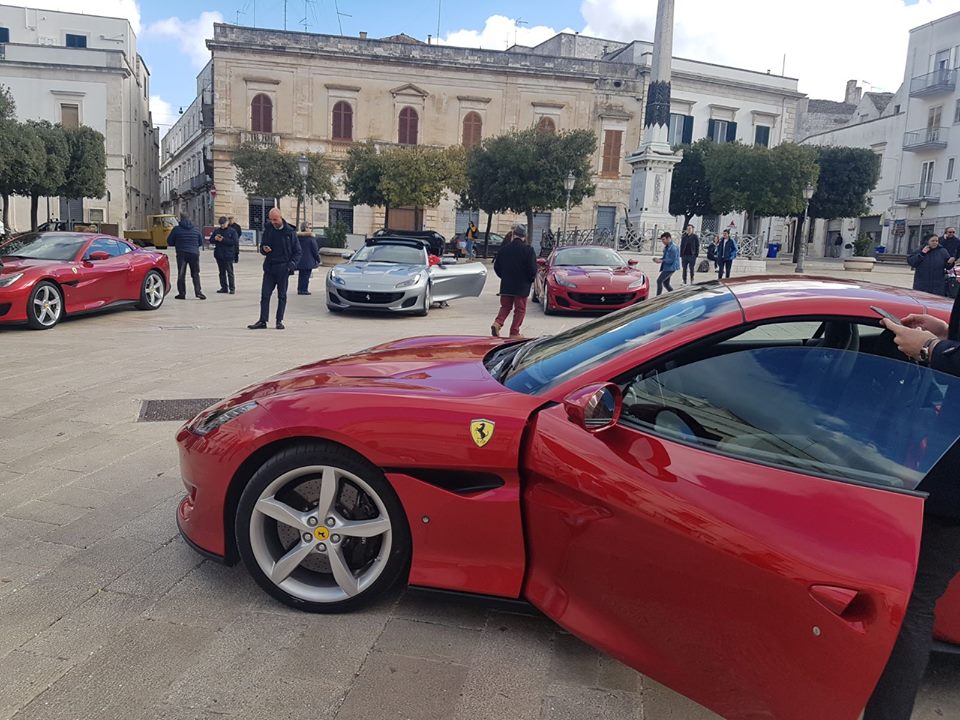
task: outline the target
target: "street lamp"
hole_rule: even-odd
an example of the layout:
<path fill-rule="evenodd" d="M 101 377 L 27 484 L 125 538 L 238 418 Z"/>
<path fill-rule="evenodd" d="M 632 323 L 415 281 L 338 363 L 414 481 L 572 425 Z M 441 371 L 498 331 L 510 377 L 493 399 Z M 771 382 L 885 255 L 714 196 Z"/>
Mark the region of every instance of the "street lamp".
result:
<path fill-rule="evenodd" d="M 920 214 L 920 218 L 918 232 L 918 246 L 922 246 L 923 242 L 923 219 L 925 211 L 928 205 L 928 200 L 922 197 L 919 202 Z M 923 192 L 923 186 L 921 186 L 921 192 Z"/>
<path fill-rule="evenodd" d="M 815 188 L 811 184 L 807 184 L 802 191 L 802 195 L 805 201 L 805 207 L 803 221 L 801 228 L 801 242 L 798 263 L 795 270 L 796 273 L 803 273 L 807 242 L 806 235 L 806 225 L 808 217 L 809 204 L 815 192 Z"/>
<path fill-rule="evenodd" d="M 300 207 L 303 206 L 304 212 L 304 220 L 306 215 L 306 210 L 305 206 L 306 198 L 306 191 L 307 177 L 309 170 L 309 160 L 305 154 L 301 153 L 297 161 L 299 171 L 302 181 L 302 201 L 298 204 L 297 221 L 298 229 L 300 225 Z"/>
<path fill-rule="evenodd" d="M 572 171 L 570 171 L 564 181 L 564 187 L 566 191 L 566 203 L 563 221 L 563 228 L 562 233 L 563 241 L 566 241 L 568 216 L 570 207 L 570 196 L 576 182 L 576 177 Z"/>

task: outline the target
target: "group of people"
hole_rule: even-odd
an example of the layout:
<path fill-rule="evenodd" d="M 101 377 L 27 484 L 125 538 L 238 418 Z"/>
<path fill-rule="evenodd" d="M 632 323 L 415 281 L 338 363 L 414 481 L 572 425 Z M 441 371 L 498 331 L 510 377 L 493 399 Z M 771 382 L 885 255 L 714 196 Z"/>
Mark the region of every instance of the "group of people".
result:
<path fill-rule="evenodd" d="M 264 257 L 261 290 L 260 317 L 248 329 L 263 329 L 267 327 L 273 293 L 277 294 L 276 328 L 282 330 L 290 275 L 299 272 L 297 289 L 298 295 L 310 295 L 309 284 L 312 272 L 320 263 L 319 244 L 308 223 L 303 223 L 300 232 L 284 220 L 279 209 L 273 207 L 268 216 L 268 223 L 262 234 L 258 250 Z M 200 278 L 200 254 L 204 244 L 203 235 L 186 214 L 181 214 L 178 225 L 172 230 L 168 239 L 168 245 L 174 248 L 178 273 L 175 299 L 186 300 L 186 279 L 189 271 L 196 298 L 205 300 Z M 232 216 L 222 216 L 210 237 L 219 274 L 220 294 L 235 294 L 236 290 L 234 264 L 239 261 L 239 253 L 241 229 Z"/>
<path fill-rule="evenodd" d="M 942 239 L 938 234 L 929 234 L 920 249 L 908 256 L 908 263 L 914 270 L 913 289 L 943 296 L 949 295 L 956 296 L 957 283 L 956 278 L 956 263 L 960 249 L 960 239 L 956 234 L 956 228 L 949 227 L 945 229 Z"/>
<path fill-rule="evenodd" d="M 653 260 L 660 265 L 660 272 L 657 279 L 657 296 L 661 295 L 664 290 L 672 292 L 671 278 L 674 273 L 682 269 L 683 284 L 693 283 L 695 278 L 696 265 L 700 250 L 700 239 L 692 225 L 687 224 L 678 247 L 674 242 L 671 233 L 665 232 L 660 235 L 663 250 L 661 257 Z M 717 237 L 707 250 L 707 261 L 712 262 L 719 279 L 729 278 L 734 260 L 738 254 L 737 242 L 731 235 L 729 230 L 724 230 L 721 236 Z"/>

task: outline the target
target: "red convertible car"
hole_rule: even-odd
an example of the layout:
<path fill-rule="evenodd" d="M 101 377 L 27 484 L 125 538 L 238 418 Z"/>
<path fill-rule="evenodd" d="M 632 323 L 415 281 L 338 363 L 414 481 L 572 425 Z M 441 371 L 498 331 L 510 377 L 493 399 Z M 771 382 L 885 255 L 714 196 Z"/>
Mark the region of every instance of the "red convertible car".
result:
<path fill-rule="evenodd" d="M 244 390 L 201 413 L 178 432 L 181 472 L 187 492 L 176 513 L 181 533 L 196 550 L 230 564 L 240 559 L 267 593 L 295 608 L 324 612 L 349 610 L 381 593 L 395 582 L 525 600 L 583 639 L 729 719 L 855 719 L 874 686 L 894 643 L 914 581 L 925 499 L 922 483 L 960 436 L 960 410 L 943 398 L 960 392 L 960 380 L 904 360 L 871 305 L 896 314 L 950 312 L 944 298 L 866 283 L 796 277 L 739 279 L 691 286 L 551 336 L 517 341 L 469 337 L 412 338 L 295 369 Z M 960 642 L 960 587 L 954 586 L 941 603 L 937 636 L 942 641 Z"/>
<path fill-rule="evenodd" d="M 542 302 L 544 313 L 548 315 L 558 311 L 603 311 L 621 309 L 647 298 L 649 293 L 649 285 L 643 272 L 636 267 L 637 260 L 627 261 L 617 252 L 610 248 L 597 246 L 568 246 L 555 249 L 548 258 L 538 258 L 538 272 L 534 282 L 532 297 L 534 302 Z"/>
<path fill-rule="evenodd" d="M 52 328 L 66 315 L 85 313 L 120 304 L 136 304 L 141 310 L 157 310 L 171 288 L 169 260 L 165 254 L 142 249 L 122 239 L 97 234 L 62 232 L 42 232 L 21 235 L 0 246 L 0 323 L 26 323 L 29 327 L 40 330 Z"/>

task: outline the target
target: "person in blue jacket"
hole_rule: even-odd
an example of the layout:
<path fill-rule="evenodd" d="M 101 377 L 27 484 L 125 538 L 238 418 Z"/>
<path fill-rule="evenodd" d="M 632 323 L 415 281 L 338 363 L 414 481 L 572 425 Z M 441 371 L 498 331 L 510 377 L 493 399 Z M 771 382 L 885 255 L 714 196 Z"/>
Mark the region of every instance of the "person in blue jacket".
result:
<path fill-rule="evenodd" d="M 234 265 L 238 247 L 239 238 L 234 229 L 229 225 L 227 216 L 221 216 L 219 220 L 219 227 L 211 233 L 211 241 L 214 246 L 214 257 L 218 266 L 220 287 L 217 293 L 224 294 L 235 294 L 235 280 Z"/>
<path fill-rule="evenodd" d="M 672 274 L 680 269 L 680 255 L 678 247 L 675 245 L 669 232 L 665 232 L 661 234 L 660 239 L 663 244 L 663 254 L 661 258 L 655 258 L 654 261 L 660 264 L 660 273 L 657 279 L 657 296 L 661 295 L 665 287 L 671 293 L 673 290 L 670 281 Z"/>
<path fill-rule="evenodd" d="M 738 247 L 735 239 L 731 237 L 729 230 L 723 230 L 722 237 L 717 253 L 718 279 L 729 278 L 733 260 L 738 256 Z"/>

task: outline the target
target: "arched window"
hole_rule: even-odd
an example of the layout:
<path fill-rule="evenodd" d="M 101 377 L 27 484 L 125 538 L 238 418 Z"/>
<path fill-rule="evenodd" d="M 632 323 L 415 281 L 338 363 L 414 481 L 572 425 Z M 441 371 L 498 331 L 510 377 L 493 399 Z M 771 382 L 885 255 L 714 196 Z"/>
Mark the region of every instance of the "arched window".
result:
<path fill-rule="evenodd" d="M 338 101 L 333 108 L 333 116 L 332 139 L 339 141 L 350 141 L 353 139 L 352 134 L 352 117 L 353 113 L 351 104 L 346 101 Z"/>
<path fill-rule="evenodd" d="M 258 94 L 253 99 L 251 105 L 251 131 L 256 132 L 273 133 L 272 103 L 271 99 L 266 94 Z"/>
<path fill-rule="evenodd" d="M 537 123 L 536 129 L 541 132 L 556 133 L 556 125 L 553 119 L 544 115 Z"/>
<path fill-rule="evenodd" d="M 463 124 L 462 144 L 466 149 L 480 144 L 482 136 L 482 120 L 479 114 L 475 112 L 470 112 L 464 117 Z"/>
<path fill-rule="evenodd" d="M 411 107 L 405 107 L 400 112 L 399 116 L 398 139 L 399 144 L 404 145 L 416 145 L 418 141 L 418 113 Z"/>

